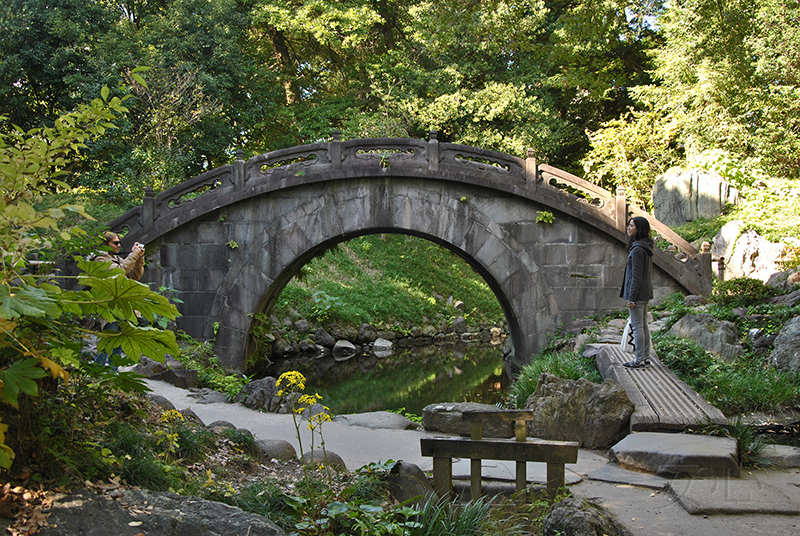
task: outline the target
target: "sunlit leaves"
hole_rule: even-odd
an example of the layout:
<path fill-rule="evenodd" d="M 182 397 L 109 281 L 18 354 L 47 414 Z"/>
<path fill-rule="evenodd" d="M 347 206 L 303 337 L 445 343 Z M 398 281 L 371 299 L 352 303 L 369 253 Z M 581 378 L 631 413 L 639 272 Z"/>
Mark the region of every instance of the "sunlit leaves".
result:
<path fill-rule="evenodd" d="M 18 407 L 18 396 L 20 392 L 33 396 L 38 395 L 38 386 L 34 380 L 45 377 L 48 373 L 38 366 L 39 362 L 38 358 L 29 358 L 24 360 L 14 362 L 5 370 L 0 369 L 0 387 L 2 390 L 2 397 L 5 402 L 15 407 Z"/>
<path fill-rule="evenodd" d="M 181 352 L 177 345 L 174 332 L 166 331 L 151 327 L 141 327 L 125 322 L 120 322 L 121 332 L 104 331 L 99 334 L 97 346 L 98 350 L 110 354 L 115 347 L 120 347 L 127 356 L 147 356 L 158 361 L 163 362 L 166 353 L 176 355 Z"/>
<path fill-rule="evenodd" d="M 0 468 L 8 469 L 10 467 L 15 455 L 12 449 L 5 444 L 5 433 L 8 429 L 8 425 L 3 423 L 2 422 L 2 418 L 0 418 Z"/>
<path fill-rule="evenodd" d="M 3 348 L 4 361 L 0 370 L 0 402 L 17 407 L 20 394 L 36 397 L 39 393 L 37 381 L 49 375 L 66 383 L 69 379 L 69 367 L 91 372 L 92 365 L 79 360 L 81 332 L 88 331 L 77 324 L 70 314 L 80 318 L 92 315 L 119 322 L 122 332 L 104 332 L 99 335 L 98 347 L 110 353 L 116 347 L 121 347 L 135 363 L 142 355 L 163 360 L 165 353 L 179 353 L 174 333 L 138 325 L 138 313 L 152 321 L 157 316 L 173 319 L 179 314 L 166 298 L 151 291 L 148 286 L 126 278 L 122 270 L 111 270 L 109 263 L 80 261 L 79 266 L 85 273 L 78 279 L 85 291 L 64 291 L 53 281 L 58 277 L 44 270 L 38 276 L 29 258 L 36 249 L 57 250 L 65 246 L 70 251 L 86 249 L 86 244 L 77 244 L 80 233 L 59 229 L 59 223 L 69 211 L 90 219 L 82 207 L 71 205 L 38 210 L 34 206 L 43 197 L 68 185 L 56 177 L 66 175 L 70 165 L 87 143 L 114 127 L 112 120 L 127 110 L 118 97 L 111 97 L 110 90 L 104 88 L 101 92 L 102 99 L 94 99 L 91 104 L 62 115 L 51 126 L 26 131 L 14 126 L 0 132 L 0 292 L 0 344 Z M 129 375 L 117 376 L 94 364 L 94 375 L 123 388 L 142 388 L 141 382 Z M 15 454 L 4 442 L 7 425 L 0 425 L 0 467 L 9 467 Z"/>

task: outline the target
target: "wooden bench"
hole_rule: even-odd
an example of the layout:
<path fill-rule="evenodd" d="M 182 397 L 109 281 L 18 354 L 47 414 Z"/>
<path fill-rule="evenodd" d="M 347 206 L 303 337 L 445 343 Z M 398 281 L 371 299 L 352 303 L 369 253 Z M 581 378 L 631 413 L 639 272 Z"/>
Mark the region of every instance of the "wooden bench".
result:
<path fill-rule="evenodd" d="M 538 440 L 528 440 L 526 436 L 526 421 L 533 419 L 531 411 L 511 410 L 499 411 L 465 411 L 462 415 L 463 420 L 471 422 L 471 435 L 470 439 L 450 437 L 430 438 L 421 438 L 421 448 L 423 456 L 433 457 L 433 471 L 434 487 L 439 498 L 449 498 L 452 490 L 452 458 L 471 458 L 470 472 L 471 496 L 474 501 L 481 496 L 481 463 L 482 459 L 501 460 L 512 460 L 516 462 L 516 490 L 522 490 L 527 486 L 526 462 L 547 462 L 547 485 L 548 495 L 553 499 L 565 482 L 565 463 L 577 463 L 578 449 L 578 442 Z M 515 422 L 515 440 L 482 438 L 482 422 Z"/>

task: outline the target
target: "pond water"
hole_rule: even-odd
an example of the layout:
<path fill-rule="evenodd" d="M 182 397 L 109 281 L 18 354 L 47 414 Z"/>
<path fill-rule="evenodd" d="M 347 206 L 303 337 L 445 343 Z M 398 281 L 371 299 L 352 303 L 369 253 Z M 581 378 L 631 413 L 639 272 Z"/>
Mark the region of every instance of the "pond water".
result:
<path fill-rule="evenodd" d="M 330 408 L 334 414 L 343 414 L 385 410 L 400 410 L 405 407 L 405 412 L 421 415 L 424 406 L 440 402 L 478 402 L 490 404 L 504 403 L 508 382 L 503 368 L 502 345 L 472 344 L 460 344 L 398 349 L 389 356 L 380 358 L 373 356 L 357 356 L 351 359 L 360 360 L 357 367 L 351 365 L 349 374 L 345 377 L 338 375 L 335 381 L 326 382 L 324 376 L 308 387 L 323 396 L 322 403 Z"/>

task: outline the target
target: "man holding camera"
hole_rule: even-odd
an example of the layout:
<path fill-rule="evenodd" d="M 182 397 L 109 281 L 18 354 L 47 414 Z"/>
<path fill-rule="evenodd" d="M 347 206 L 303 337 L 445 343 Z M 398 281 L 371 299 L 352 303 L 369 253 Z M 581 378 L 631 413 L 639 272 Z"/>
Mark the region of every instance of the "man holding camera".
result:
<path fill-rule="evenodd" d="M 144 245 L 137 242 L 133 245 L 131 253 L 125 257 L 118 254 L 121 248 L 121 242 L 118 235 L 110 231 L 104 233 L 103 237 L 106 245 L 110 248 L 111 251 L 104 251 L 97 255 L 93 260 L 103 262 L 107 262 L 111 263 L 111 268 L 122 268 L 128 278 L 137 281 L 142 277 L 144 270 L 144 258 L 145 252 Z M 110 356 L 104 352 L 99 352 L 95 358 L 95 362 L 104 366 L 113 365 Z M 119 332 L 121 331 L 119 324 L 115 322 L 103 326 L 103 330 Z M 112 352 L 112 356 L 121 355 L 121 347 L 116 347 Z"/>
<path fill-rule="evenodd" d="M 105 244 L 112 250 L 109 252 L 102 252 L 93 260 L 105 262 L 110 262 L 113 268 L 120 268 L 124 270 L 128 278 L 137 281 L 142 277 L 144 269 L 144 258 L 145 252 L 144 245 L 137 242 L 134 244 L 130 254 L 123 258 L 119 253 L 121 246 L 119 235 L 109 231 L 104 233 Z"/>

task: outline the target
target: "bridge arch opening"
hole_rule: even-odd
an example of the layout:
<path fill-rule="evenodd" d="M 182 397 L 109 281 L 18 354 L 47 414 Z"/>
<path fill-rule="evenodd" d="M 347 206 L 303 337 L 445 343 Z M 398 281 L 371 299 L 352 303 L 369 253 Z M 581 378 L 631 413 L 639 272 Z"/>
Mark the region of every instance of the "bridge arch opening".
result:
<path fill-rule="evenodd" d="M 258 360 L 268 361 L 266 344 L 274 335 L 269 329 L 290 316 L 312 320 L 311 334 L 326 324 L 336 326 L 339 319 L 357 330 L 361 323 L 374 324 L 379 330 L 400 333 L 429 324 L 447 337 L 440 337 L 438 342 L 459 342 L 459 334 L 452 331 L 452 320 L 459 316 L 466 317 L 469 330 L 476 338 L 481 326 L 487 334 L 490 327 L 495 327 L 496 344 L 520 334 L 511 304 L 497 280 L 477 259 L 445 240 L 420 232 L 373 228 L 332 238 L 310 249 L 290 263 L 265 292 L 253 314 L 246 347 L 247 365 L 251 366 Z M 336 310 L 344 303 L 353 304 L 348 311 Z"/>

